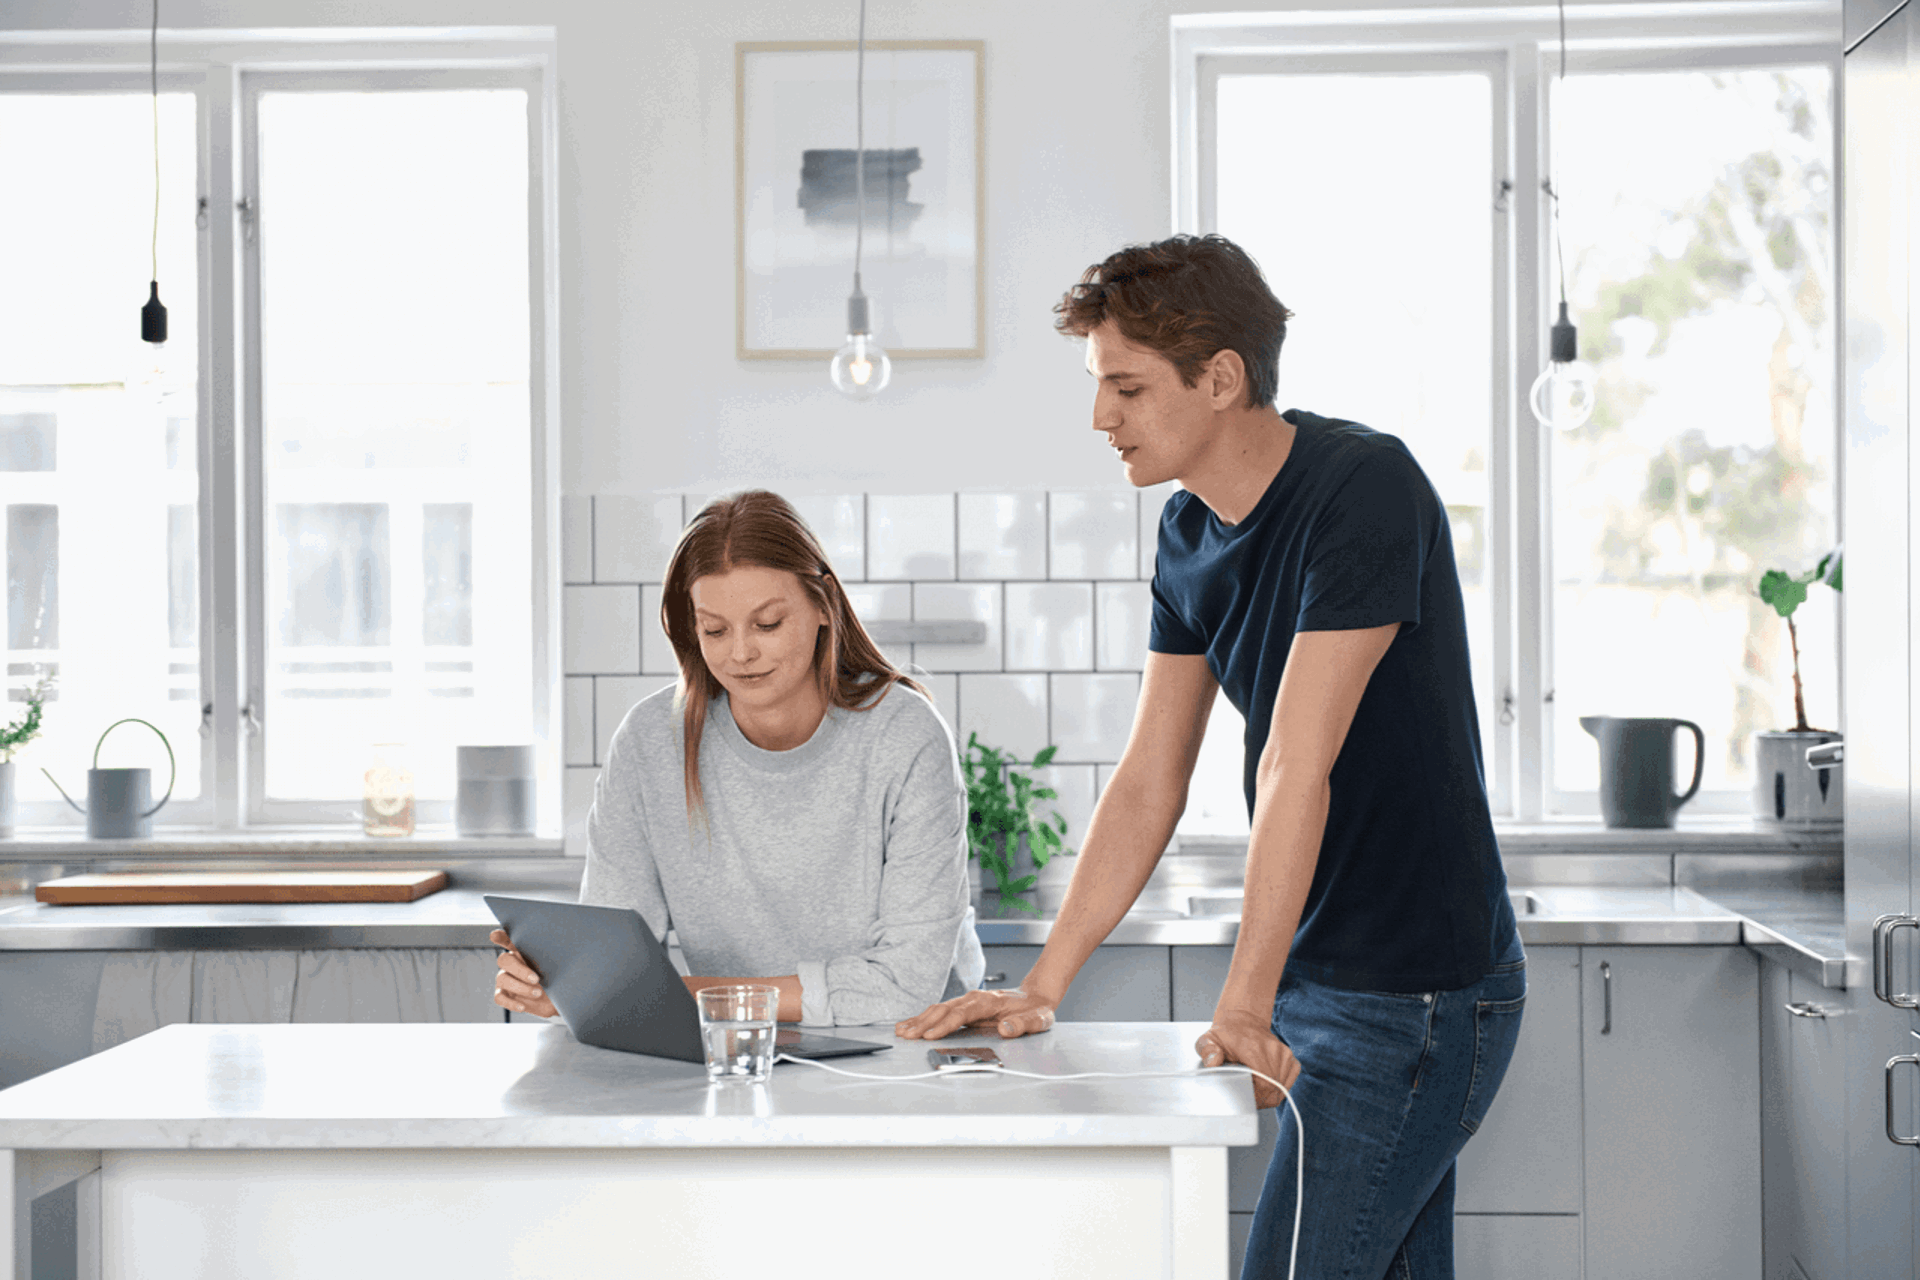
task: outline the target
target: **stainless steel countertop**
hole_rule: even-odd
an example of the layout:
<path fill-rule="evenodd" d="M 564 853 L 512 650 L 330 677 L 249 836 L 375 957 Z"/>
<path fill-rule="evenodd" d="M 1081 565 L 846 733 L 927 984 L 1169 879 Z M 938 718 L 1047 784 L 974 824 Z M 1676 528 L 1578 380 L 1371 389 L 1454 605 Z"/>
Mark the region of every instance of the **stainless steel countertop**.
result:
<path fill-rule="evenodd" d="M 48 906 L 23 897 L 0 898 L 0 951 L 122 950 L 207 948 L 292 949 L 383 947 L 482 947 L 494 923 L 476 887 L 453 887 L 411 903 L 123 906 Z M 1845 969 L 1841 895 L 1838 888 L 1716 888 L 1709 894 L 1683 887 L 1533 885 L 1513 889 L 1522 941 L 1530 945 L 1745 945 L 1833 989 L 1843 985 Z M 1203 913 L 1146 909 L 1130 913 L 1106 940 L 1111 945 L 1233 945 L 1240 921 L 1232 890 L 1213 889 L 1194 894 Z M 986 945 L 1041 945 L 1051 931 L 1051 915 L 1033 919 L 981 919 L 977 931 Z M 502 891 L 572 901 L 573 887 L 547 883 Z"/>

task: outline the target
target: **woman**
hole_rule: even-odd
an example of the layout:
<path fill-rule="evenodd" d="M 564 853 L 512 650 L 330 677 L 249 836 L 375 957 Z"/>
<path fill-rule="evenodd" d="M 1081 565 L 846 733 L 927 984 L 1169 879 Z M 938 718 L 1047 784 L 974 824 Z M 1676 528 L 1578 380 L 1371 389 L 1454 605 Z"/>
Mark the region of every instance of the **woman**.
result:
<path fill-rule="evenodd" d="M 678 685 L 637 703 L 616 732 L 595 789 L 581 902 L 636 908 L 660 937 L 671 923 L 692 972 L 688 989 L 740 980 L 778 986 L 780 1020 L 842 1025 L 889 1022 L 978 985 L 984 966 L 967 897 L 964 789 L 952 736 L 922 688 L 891 665 L 863 630 L 817 541 L 787 501 L 757 489 L 713 501 L 682 532 L 663 584 L 662 620 L 681 669 Z M 498 929 L 491 938 L 501 948 L 495 1004 L 548 1017 L 555 1013 L 535 973 Z"/>

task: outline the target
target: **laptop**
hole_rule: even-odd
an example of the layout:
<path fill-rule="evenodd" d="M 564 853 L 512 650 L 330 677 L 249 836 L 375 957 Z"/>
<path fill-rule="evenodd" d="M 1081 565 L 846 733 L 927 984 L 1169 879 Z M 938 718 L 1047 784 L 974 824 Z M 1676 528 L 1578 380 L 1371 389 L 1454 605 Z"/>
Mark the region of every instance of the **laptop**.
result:
<path fill-rule="evenodd" d="M 541 976 L 542 986 L 576 1040 L 588 1045 L 705 1064 L 696 1002 L 670 961 L 666 948 L 633 909 L 488 894 L 482 898 L 511 938 L 514 946 Z M 796 1057 L 819 1058 L 864 1054 L 889 1049 L 892 1045 L 806 1033 L 782 1027 L 776 1034 L 776 1051 Z"/>

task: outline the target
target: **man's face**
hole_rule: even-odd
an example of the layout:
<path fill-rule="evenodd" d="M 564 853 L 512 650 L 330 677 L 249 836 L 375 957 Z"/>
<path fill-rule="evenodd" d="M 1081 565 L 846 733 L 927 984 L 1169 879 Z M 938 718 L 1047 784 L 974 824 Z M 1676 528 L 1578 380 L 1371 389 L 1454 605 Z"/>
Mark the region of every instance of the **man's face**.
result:
<path fill-rule="evenodd" d="M 1156 350 L 1127 340 L 1110 320 L 1088 334 L 1086 367 L 1097 381 L 1092 424 L 1118 453 L 1130 484 L 1145 487 L 1190 474 L 1200 454 L 1213 437 L 1214 418 L 1210 392 L 1212 379 L 1204 372 L 1194 387 L 1184 385 L 1174 365 Z"/>

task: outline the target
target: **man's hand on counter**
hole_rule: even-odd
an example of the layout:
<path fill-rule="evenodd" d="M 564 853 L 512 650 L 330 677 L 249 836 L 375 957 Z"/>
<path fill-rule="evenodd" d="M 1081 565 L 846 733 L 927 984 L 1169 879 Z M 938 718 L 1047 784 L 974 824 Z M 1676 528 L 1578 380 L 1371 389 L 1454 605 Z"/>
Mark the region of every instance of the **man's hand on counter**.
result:
<path fill-rule="evenodd" d="M 1259 1015 L 1250 1013 L 1224 1013 L 1217 1010 L 1213 1023 L 1194 1043 L 1204 1068 L 1236 1063 L 1253 1068 L 1292 1089 L 1300 1071 L 1300 1065 L 1288 1046 L 1274 1035 L 1270 1027 Z M 1253 1082 L 1257 1107 L 1264 1109 L 1279 1106 L 1282 1094 L 1272 1085 L 1254 1076 Z"/>
<path fill-rule="evenodd" d="M 896 1024 L 895 1033 L 905 1039 L 939 1039 L 966 1027 L 991 1026 L 1003 1038 L 1009 1039 L 1046 1031 L 1053 1026 L 1058 1000 L 1015 989 L 975 990 L 931 1006 L 920 1014 Z"/>
<path fill-rule="evenodd" d="M 538 974 L 513 947 L 505 930 L 496 928 L 489 935 L 490 942 L 503 949 L 497 959 L 499 969 L 493 999 L 494 1003 L 504 1008 L 548 1018 L 557 1016 L 557 1010 L 542 990 Z"/>

